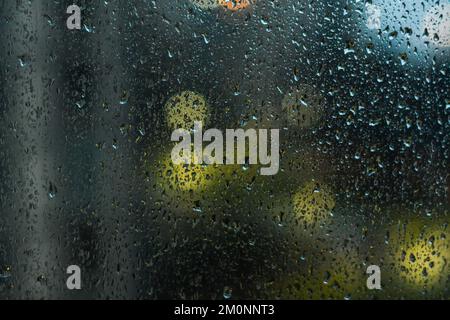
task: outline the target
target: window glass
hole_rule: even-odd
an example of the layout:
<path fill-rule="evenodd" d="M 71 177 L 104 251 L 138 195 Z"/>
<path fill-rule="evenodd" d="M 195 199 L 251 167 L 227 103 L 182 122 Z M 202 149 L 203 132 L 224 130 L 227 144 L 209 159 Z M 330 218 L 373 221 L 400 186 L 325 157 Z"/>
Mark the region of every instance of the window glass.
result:
<path fill-rule="evenodd" d="M 445 0 L 335 0 L 195 0 L 85 1 L 29 1 L 1 0 L 0 9 L 0 298 L 7 299 L 106 299 L 449 299 L 450 234 L 449 229 L 450 2 Z M 82 289 L 77 288 L 77 274 L 81 275 Z"/>

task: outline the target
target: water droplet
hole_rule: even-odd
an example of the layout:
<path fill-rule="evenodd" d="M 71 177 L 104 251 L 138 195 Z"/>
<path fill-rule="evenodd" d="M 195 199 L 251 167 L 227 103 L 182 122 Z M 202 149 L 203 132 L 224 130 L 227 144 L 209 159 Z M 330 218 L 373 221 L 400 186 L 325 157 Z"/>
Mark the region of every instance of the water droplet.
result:
<path fill-rule="evenodd" d="M 123 91 L 120 101 L 120 104 L 123 105 L 127 104 L 129 99 L 129 92 L 127 91 Z"/>
<path fill-rule="evenodd" d="M 49 187 L 48 195 L 49 199 L 53 199 L 55 198 L 57 193 L 57 189 L 55 185 L 54 184 L 50 182 Z"/>
<path fill-rule="evenodd" d="M 206 36 L 205 34 L 202 34 L 204 41 L 205 44 L 209 44 L 210 42 L 210 41 Z"/>
<path fill-rule="evenodd" d="M 226 299 L 230 299 L 232 296 L 232 288 L 227 286 L 225 286 L 223 292 L 223 297 Z"/>
<path fill-rule="evenodd" d="M 28 57 L 24 55 L 19 57 L 18 58 L 19 64 L 22 68 L 27 66 L 29 63 L 29 57 Z"/>

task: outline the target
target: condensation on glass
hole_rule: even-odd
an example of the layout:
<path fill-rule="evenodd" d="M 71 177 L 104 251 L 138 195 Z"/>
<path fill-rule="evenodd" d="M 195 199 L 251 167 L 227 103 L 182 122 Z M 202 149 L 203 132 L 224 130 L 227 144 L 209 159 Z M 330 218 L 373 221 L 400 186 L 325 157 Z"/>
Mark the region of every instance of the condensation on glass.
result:
<path fill-rule="evenodd" d="M 28 1 L 2 0 L 0 10 L 0 299 L 363 299 L 450 299 L 449 169 L 450 119 L 450 1 L 410 0 L 333 1 L 269 0 L 76 1 L 81 10 L 81 29 L 67 29 L 69 1 Z M 280 129 L 280 172 L 271 176 L 260 175 L 262 166 L 249 164 L 247 153 L 244 164 L 214 165 L 173 163 L 171 133 L 176 128 L 190 128 L 200 120 L 207 129 Z M 67 267 L 77 265 L 81 273 L 81 290 L 69 290 Z M 369 266 L 379 266 L 382 291 L 367 286 Z"/>

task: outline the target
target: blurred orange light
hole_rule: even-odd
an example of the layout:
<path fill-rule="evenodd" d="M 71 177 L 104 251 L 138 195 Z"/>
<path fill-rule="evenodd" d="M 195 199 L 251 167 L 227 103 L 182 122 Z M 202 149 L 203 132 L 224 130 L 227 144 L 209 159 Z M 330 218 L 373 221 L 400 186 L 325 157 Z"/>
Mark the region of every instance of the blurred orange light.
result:
<path fill-rule="evenodd" d="M 225 8 L 225 9 L 233 11 L 236 11 L 248 8 L 249 7 L 251 3 L 250 0 L 219 0 L 219 4 Z"/>

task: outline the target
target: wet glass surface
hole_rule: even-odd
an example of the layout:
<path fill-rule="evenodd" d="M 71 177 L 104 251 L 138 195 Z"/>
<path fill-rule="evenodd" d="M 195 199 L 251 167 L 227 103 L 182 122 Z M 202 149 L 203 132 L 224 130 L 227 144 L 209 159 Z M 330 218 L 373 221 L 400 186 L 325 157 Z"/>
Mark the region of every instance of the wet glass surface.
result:
<path fill-rule="evenodd" d="M 0 0 L 0 298 L 5 299 L 277 299 L 400 299 L 405 298 L 450 299 L 449 171 L 450 115 L 450 1 L 344 0 L 254 0 L 74 1 L 81 9 L 81 29 L 69 30 L 67 23 L 71 1 Z M 171 133 L 178 128 L 191 129 L 197 120 L 210 129 L 279 129 L 279 171 L 273 175 L 261 175 L 262 164 L 249 164 L 249 154 L 245 153 L 245 164 L 173 164 Z M 68 266 L 80 266 L 82 290 L 67 289 Z M 380 267 L 382 291 L 367 286 L 369 266 Z"/>

